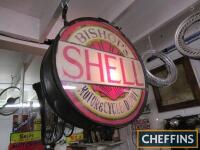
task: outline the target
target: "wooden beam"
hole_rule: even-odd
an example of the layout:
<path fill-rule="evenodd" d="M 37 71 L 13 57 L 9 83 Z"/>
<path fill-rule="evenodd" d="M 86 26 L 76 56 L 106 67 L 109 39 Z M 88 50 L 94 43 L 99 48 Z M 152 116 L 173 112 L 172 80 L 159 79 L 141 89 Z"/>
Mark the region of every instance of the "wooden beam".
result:
<path fill-rule="evenodd" d="M 44 44 L 40 44 L 28 42 L 23 41 L 3 36 L 0 36 L 0 49 L 9 50 L 11 50 L 25 53 L 29 54 L 38 55 L 42 56 L 45 53 L 49 46 Z"/>

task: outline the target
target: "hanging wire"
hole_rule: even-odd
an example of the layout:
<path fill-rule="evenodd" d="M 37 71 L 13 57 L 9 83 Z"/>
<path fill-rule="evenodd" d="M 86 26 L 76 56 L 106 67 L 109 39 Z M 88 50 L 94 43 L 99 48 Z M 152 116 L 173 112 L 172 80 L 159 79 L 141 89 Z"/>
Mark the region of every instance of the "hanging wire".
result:
<path fill-rule="evenodd" d="M 11 75 L 11 86 L 13 86 L 14 82 L 14 80 L 15 76 Z"/>
<path fill-rule="evenodd" d="M 153 50 L 152 40 L 151 39 L 151 35 L 149 33 L 148 37 L 149 47 L 150 50 Z"/>

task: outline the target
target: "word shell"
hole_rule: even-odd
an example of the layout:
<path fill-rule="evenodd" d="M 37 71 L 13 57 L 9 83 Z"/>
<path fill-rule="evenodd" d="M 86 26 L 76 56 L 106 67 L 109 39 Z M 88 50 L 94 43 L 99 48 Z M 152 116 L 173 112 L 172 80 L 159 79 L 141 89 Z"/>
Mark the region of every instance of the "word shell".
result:
<path fill-rule="evenodd" d="M 128 87 L 135 88 L 144 89 L 145 87 L 144 75 L 143 72 L 142 67 L 139 61 L 106 52 L 100 51 L 82 46 L 70 43 L 60 41 L 58 45 L 57 58 L 57 69 L 59 76 L 62 81 L 67 81 L 72 82 L 92 84 L 96 84 L 112 86 Z"/>

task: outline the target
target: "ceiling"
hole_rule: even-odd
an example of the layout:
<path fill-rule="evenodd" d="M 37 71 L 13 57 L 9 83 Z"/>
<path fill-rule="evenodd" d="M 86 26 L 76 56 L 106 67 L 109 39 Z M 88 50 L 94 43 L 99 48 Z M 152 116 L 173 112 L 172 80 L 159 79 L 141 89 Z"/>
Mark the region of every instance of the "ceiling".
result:
<path fill-rule="evenodd" d="M 116 24 L 123 28 L 122 29 L 122 30 L 134 44 L 136 42 L 146 35 L 150 33 L 158 28 L 171 20 L 179 14 L 183 12 L 189 7 L 193 4 L 199 0 L 136 0 L 115 22 L 116 22 Z"/>
<path fill-rule="evenodd" d="M 71 0 L 69 3 L 70 8 L 69 6 L 68 14 L 69 18 L 67 19 L 71 20 L 80 17 L 103 17 L 104 15 L 115 7 L 115 5 L 123 3 L 131 3 L 135 0 L 118 0 L 116 4 L 116 0 L 100 0 L 102 1 L 94 0 Z M 17 2 L 12 0 L 1 0 L 0 2 L 0 6 L 18 12 L 34 17 L 39 18 L 41 18 L 43 14 L 49 5 L 51 1 L 45 0 L 17 0 Z M 59 2 L 62 0 L 56 0 Z M 108 16 L 104 16 L 107 18 L 108 20 Z"/>
<path fill-rule="evenodd" d="M 0 25 L 0 33 L 8 34 L 16 37 L 22 39 L 27 39 L 31 41 L 34 41 L 42 43 L 45 39 L 47 35 L 50 31 L 52 27 L 55 23 L 61 13 L 62 9 L 61 1 L 62 2 L 67 0 L 64 0 L 23 0 L 19 0 L 15 1 L 9 0 L 2 0 L 0 3 L 0 20 L 5 23 Z M 82 17 L 101 17 L 111 21 L 123 12 L 134 0 L 117 0 L 117 4 L 115 0 L 103 0 L 99 1 L 89 0 L 71 0 L 69 3 L 68 19 L 71 20 L 75 18 Z"/>
<path fill-rule="evenodd" d="M 39 18 L 42 16 L 43 10 L 44 10 L 46 6 L 46 2 L 43 0 L 19 0 L 15 1 L 11 0 L 1 0 L 0 2 L 0 6 L 6 8 L 10 9 L 14 11 L 29 15 L 30 16 L 34 17 Z"/>
<path fill-rule="evenodd" d="M 11 76 L 18 76 L 22 69 L 24 61 L 28 65 L 25 76 L 25 84 L 30 85 L 39 81 L 39 74 L 41 61 L 44 53 L 49 46 L 45 45 L 18 40 L 3 36 L 6 35 L 25 40 L 38 42 L 42 42 L 46 39 L 53 39 L 63 25 L 62 19 L 59 18 L 61 11 L 61 6 L 60 4 L 61 0 L 19 0 L 15 1 L 11 0 L 0 0 L 0 18 L 1 22 L 0 27 L 0 83 L 11 83 Z M 177 26 L 188 14 L 192 13 L 191 7 L 196 7 L 196 2 L 199 0 L 116 0 L 71 0 L 69 4 L 69 10 L 67 16 L 68 20 L 70 20 L 81 17 L 101 17 L 109 21 L 122 28 L 122 30 L 126 35 L 139 49 L 139 53 L 140 53 L 149 48 L 147 37 L 151 34 L 154 43 L 157 41 L 163 41 L 160 37 L 160 33 L 169 33 L 165 35 L 172 37 Z M 172 41 L 167 41 L 164 46 L 167 42 L 168 46 Z M 180 20 L 175 23 L 174 20 Z M 159 49 L 160 47 L 155 47 Z"/>

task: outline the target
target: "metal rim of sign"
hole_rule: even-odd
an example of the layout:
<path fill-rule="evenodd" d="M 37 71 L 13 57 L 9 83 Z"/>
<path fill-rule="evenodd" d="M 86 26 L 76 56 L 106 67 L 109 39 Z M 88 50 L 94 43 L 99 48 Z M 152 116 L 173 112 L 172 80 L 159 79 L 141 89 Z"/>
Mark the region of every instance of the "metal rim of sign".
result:
<path fill-rule="evenodd" d="M 92 127 L 96 128 L 95 127 L 100 125 L 107 126 L 116 127 L 120 127 L 124 125 L 129 123 L 132 119 L 125 123 L 112 124 L 95 122 L 96 121 L 87 118 L 87 116 L 83 115 L 81 111 L 74 106 L 70 99 L 66 94 L 60 82 L 56 68 L 56 54 L 57 50 L 58 42 L 60 38 L 60 34 L 59 34 L 45 55 L 45 56 L 42 63 L 41 70 L 41 85 L 43 90 L 44 96 L 47 100 L 50 105 L 57 114 L 63 119 L 67 122 L 83 128 Z M 123 33 L 122 33 L 115 27 L 111 25 L 106 21 L 101 19 L 91 18 L 80 18 L 70 22 L 68 26 L 62 29 L 60 33 L 74 24 L 81 21 L 94 21 L 103 23 L 113 27 L 113 28 L 119 32 L 120 32 L 121 36 L 132 46 L 128 40 Z M 139 111 L 138 109 L 137 114 L 134 114 L 134 119 L 137 118 L 137 117 L 142 110 L 147 98 L 147 94 L 148 90 L 146 86 L 143 92 L 143 102 L 140 106 Z M 147 78 L 146 77 L 144 66 L 137 52 L 135 52 L 137 55 L 139 61 L 140 61 L 145 79 Z M 110 120 L 110 122 L 115 122 L 115 120 Z M 145 85 L 147 85 L 145 80 Z"/>
<path fill-rule="evenodd" d="M 200 22 L 200 12 L 198 12 L 186 18 L 179 26 L 176 31 L 175 36 L 175 44 L 176 46 L 178 51 L 184 55 L 185 55 L 192 58 L 197 59 L 199 59 L 200 57 L 200 49 L 198 48 L 193 48 L 189 46 L 185 43 L 184 38 L 186 31 L 194 24 L 198 22 Z"/>
<path fill-rule="evenodd" d="M 148 83 L 149 83 L 154 86 L 160 87 L 169 86 L 175 82 L 177 78 L 177 70 L 175 65 L 173 61 L 166 55 L 161 52 L 156 52 L 155 50 L 151 50 L 146 52 L 142 55 L 143 62 L 144 60 L 144 64 L 147 64 L 148 59 L 152 58 L 153 57 L 159 58 L 162 62 L 163 61 L 166 66 L 166 68 L 168 72 L 168 74 L 166 78 L 160 78 L 154 75 L 148 70 L 146 66 L 145 65 L 145 69 L 147 74 Z"/>

